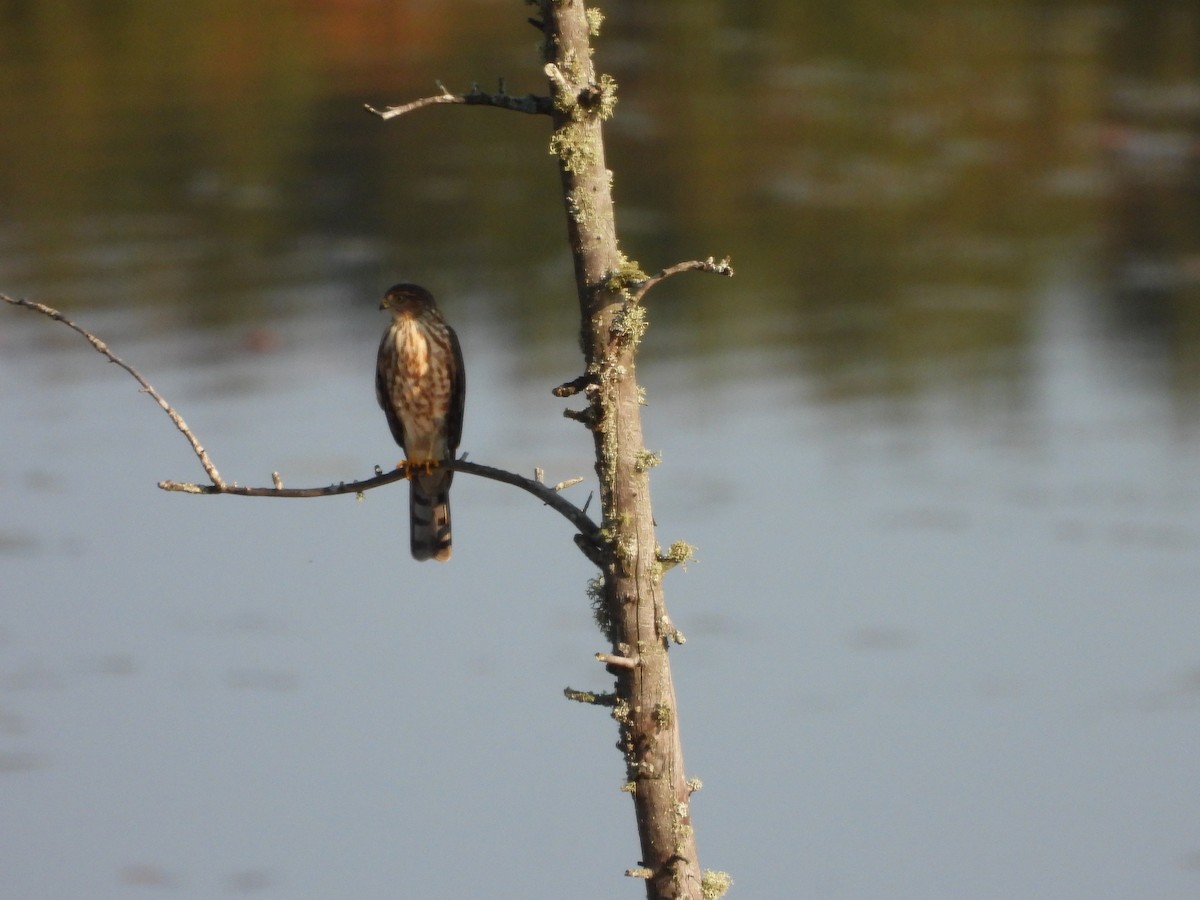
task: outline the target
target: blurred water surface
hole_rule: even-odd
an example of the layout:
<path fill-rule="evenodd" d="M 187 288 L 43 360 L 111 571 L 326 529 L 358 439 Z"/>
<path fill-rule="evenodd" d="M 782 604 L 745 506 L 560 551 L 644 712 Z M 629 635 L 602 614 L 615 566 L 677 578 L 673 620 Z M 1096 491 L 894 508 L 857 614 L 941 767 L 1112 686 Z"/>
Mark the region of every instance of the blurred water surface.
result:
<path fill-rule="evenodd" d="M 596 59 L 621 85 L 609 139 L 623 249 L 650 270 L 692 257 L 732 255 L 736 280 L 683 276 L 654 289 L 642 368 L 660 540 L 695 543 L 699 561 L 666 580 L 668 605 L 689 642 L 674 655 L 689 771 L 706 782 L 694 808 L 703 864 L 730 870 L 743 897 L 1193 897 L 1200 889 L 1196 745 L 1200 737 L 1200 463 L 1200 15 L 1192 4 L 666 2 L 610 5 Z M 7 307 L 0 320 L 0 894 L 14 897 L 255 896 L 610 897 L 639 854 L 611 720 L 562 700 L 562 687 L 605 688 L 583 586 L 590 574 L 563 522 L 519 492 L 461 476 L 455 483 L 455 560 L 445 567 L 411 562 L 402 487 L 354 499 L 267 501 L 162 494 L 155 482 L 203 476 L 185 443 L 135 385 L 60 325 Z M 401 277 L 430 285 L 463 338 L 471 387 L 463 448 L 476 460 L 558 479 L 591 473 L 588 440 L 548 390 L 579 373 L 570 266 L 545 121 L 489 110 L 438 107 L 384 125 L 360 109 L 505 78 L 510 93 L 544 90 L 522 4 L 485 0 L 443 2 L 0 3 L 0 290 L 50 303 L 103 337 L 175 403 L 230 481 L 303 485 L 362 477 L 397 457 L 371 391 L 379 293 Z"/>

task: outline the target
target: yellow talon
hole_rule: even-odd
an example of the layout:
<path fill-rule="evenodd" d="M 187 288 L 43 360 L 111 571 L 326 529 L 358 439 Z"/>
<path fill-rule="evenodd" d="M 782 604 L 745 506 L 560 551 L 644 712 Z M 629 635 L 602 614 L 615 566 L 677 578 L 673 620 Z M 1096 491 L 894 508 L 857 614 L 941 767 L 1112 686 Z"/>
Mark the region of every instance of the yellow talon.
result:
<path fill-rule="evenodd" d="M 430 475 L 434 469 L 439 465 L 439 461 L 430 459 L 422 461 L 401 460 L 396 464 L 395 468 L 403 471 L 407 480 L 411 481 L 414 475 L 414 470 L 424 468 L 425 474 Z"/>

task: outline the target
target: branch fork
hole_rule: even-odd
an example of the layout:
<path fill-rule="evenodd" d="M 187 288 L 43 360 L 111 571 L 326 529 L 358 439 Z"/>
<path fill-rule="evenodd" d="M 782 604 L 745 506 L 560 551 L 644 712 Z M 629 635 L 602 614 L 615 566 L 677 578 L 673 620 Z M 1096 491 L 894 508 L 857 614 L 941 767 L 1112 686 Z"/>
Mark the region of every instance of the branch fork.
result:
<path fill-rule="evenodd" d="M 59 311 L 43 304 L 0 294 L 0 300 L 39 313 L 62 323 L 82 336 L 102 355 L 125 370 L 139 384 L 141 393 L 149 394 L 164 411 L 188 442 L 209 478 L 209 484 L 162 480 L 158 485 L 161 490 L 194 494 L 226 494 L 241 496 L 303 498 L 354 493 L 361 498 L 363 492 L 406 478 L 408 473 L 404 467 L 385 471 L 377 464 L 374 477 L 313 488 L 284 488 L 280 472 L 271 472 L 271 487 L 249 487 L 227 482 L 222 478 L 205 449 L 180 415 L 139 372 L 114 354 L 105 342 L 70 320 Z M 439 466 L 516 486 L 535 496 L 569 520 L 578 530 L 577 541 L 590 560 L 596 552 L 590 550 L 601 543 L 599 526 L 581 509 L 562 496 L 561 491 L 584 479 L 570 479 L 553 486 L 504 470 L 467 461 L 465 454 L 458 459 L 442 461 Z"/>
<path fill-rule="evenodd" d="M 693 260 L 682 262 L 666 268 L 657 274 L 648 278 L 639 285 L 630 297 L 630 303 L 636 304 L 640 302 L 646 293 L 663 280 L 683 272 L 696 271 L 728 277 L 733 277 L 735 273 L 727 256 L 718 262 L 711 256 L 704 260 Z"/>

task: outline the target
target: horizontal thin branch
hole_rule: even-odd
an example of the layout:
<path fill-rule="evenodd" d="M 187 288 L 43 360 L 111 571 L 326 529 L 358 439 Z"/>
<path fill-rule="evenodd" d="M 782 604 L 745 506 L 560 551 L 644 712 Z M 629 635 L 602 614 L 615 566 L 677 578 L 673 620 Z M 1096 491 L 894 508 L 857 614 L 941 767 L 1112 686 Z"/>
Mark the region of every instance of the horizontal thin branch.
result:
<path fill-rule="evenodd" d="M 225 494 L 237 496 L 289 498 L 307 498 L 361 493 L 406 478 L 405 469 L 399 468 L 386 472 L 377 469 L 377 474 L 371 478 L 311 488 L 251 487 L 234 484 L 200 484 L 169 481 L 159 481 L 159 487 L 167 491 L 197 494 Z M 570 521 L 582 535 L 592 539 L 597 537 L 599 529 L 595 522 L 582 510 L 561 496 L 554 488 L 509 471 L 460 459 L 438 463 L 440 467 L 508 484 L 522 489 L 538 498 Z"/>
<path fill-rule="evenodd" d="M 272 473 L 273 487 L 247 487 L 226 483 L 221 477 L 202 445 L 183 419 L 138 371 L 115 355 L 102 340 L 65 317 L 62 313 L 44 304 L 0 294 L 0 300 L 40 313 L 67 326 L 82 336 L 100 353 L 123 369 L 137 381 L 142 391 L 154 399 L 188 441 L 210 480 L 210 484 L 164 481 L 158 484 L 163 490 L 197 494 L 227 494 L 242 496 L 303 498 L 358 493 L 407 477 L 403 468 L 385 472 L 378 468 L 373 478 L 315 488 L 283 488 L 279 473 Z M 532 494 L 573 523 L 589 549 L 598 543 L 599 528 L 586 512 L 568 501 L 553 487 L 511 472 L 471 462 L 464 458 L 440 463 L 443 467 L 516 486 Z"/>
<path fill-rule="evenodd" d="M 141 386 L 142 391 L 152 397 L 166 413 L 176 427 L 186 438 L 214 486 L 225 486 L 218 471 L 203 447 L 182 418 L 152 386 L 132 367 L 119 358 L 109 350 L 105 342 L 68 319 L 60 312 L 46 305 L 25 299 L 15 299 L 0 293 L 0 299 L 10 304 L 28 309 L 42 314 L 62 323 L 84 337 L 97 351 L 131 375 Z"/>
<path fill-rule="evenodd" d="M 502 81 L 498 93 L 490 93 L 482 91 L 474 84 L 469 92 L 457 94 L 452 93 L 439 83 L 440 94 L 415 100 L 405 104 L 379 109 L 364 103 L 365 110 L 385 120 L 391 119 L 428 106 L 444 104 L 458 104 L 487 106 L 536 115 L 550 115 L 553 111 L 553 104 L 550 97 L 531 94 L 520 96 L 508 95 Z"/>
<path fill-rule="evenodd" d="M 693 260 L 676 264 L 665 269 L 641 283 L 630 299 L 632 303 L 638 303 L 647 292 L 660 282 L 674 275 L 690 271 L 700 271 L 730 277 L 735 274 L 728 257 L 716 262 L 712 256 L 704 260 Z"/>

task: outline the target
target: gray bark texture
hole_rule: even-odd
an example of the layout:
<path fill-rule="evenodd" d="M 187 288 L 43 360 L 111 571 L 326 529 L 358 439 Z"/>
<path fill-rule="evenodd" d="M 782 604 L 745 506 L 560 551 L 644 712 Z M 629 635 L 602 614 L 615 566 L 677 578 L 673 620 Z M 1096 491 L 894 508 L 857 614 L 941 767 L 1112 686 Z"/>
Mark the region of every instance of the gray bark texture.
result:
<path fill-rule="evenodd" d="M 602 515 L 600 545 L 595 556 L 603 578 L 596 595 L 598 617 L 613 645 L 608 668 L 616 677 L 614 715 L 616 719 L 641 841 L 642 862 L 636 874 L 646 878 L 648 898 L 701 898 L 702 886 L 690 810 L 691 787 L 685 774 L 676 701 L 668 653 L 669 643 L 677 635 L 666 614 L 661 582 L 664 568 L 654 530 L 649 487 L 649 469 L 657 459 L 644 448 L 641 421 L 642 393 L 636 378 L 636 351 L 644 327 L 643 308 L 633 292 L 647 277 L 624 259 L 618 248 L 611 191 L 612 177 L 605 164 L 602 125 L 615 103 L 615 83 L 595 73 L 589 40 L 599 20 L 578 0 L 542 0 L 538 4 L 554 110 L 551 149 L 558 157 L 581 314 L 581 343 L 586 365 L 583 391 L 590 403 L 580 418 L 593 431 Z"/>

